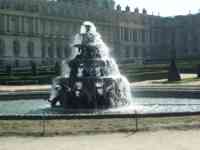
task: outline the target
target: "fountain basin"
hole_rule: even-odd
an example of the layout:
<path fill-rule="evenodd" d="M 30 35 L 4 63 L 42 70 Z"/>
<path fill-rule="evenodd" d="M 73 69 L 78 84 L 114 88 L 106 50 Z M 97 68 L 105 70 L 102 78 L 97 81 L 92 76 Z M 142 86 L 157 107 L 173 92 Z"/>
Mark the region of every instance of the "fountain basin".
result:
<path fill-rule="evenodd" d="M 185 112 L 195 112 L 200 111 L 200 99 L 190 98 L 155 98 L 139 97 L 141 98 L 135 98 L 132 100 L 132 104 L 127 107 L 124 107 L 109 109 L 104 110 L 100 109 L 94 110 L 90 110 L 90 109 L 82 111 L 82 112 L 93 113 L 97 114 L 100 113 L 100 114 L 105 113 L 133 113 L 137 112 L 138 114 L 159 113 L 164 113 Z M 4 115 L 15 114 L 41 114 L 41 115 L 45 113 L 46 115 L 51 114 L 65 114 L 67 113 L 72 114 L 81 113 L 76 109 L 67 111 L 66 109 L 60 108 L 54 107 L 56 108 L 51 108 L 51 105 L 45 100 L 41 99 L 37 99 L 27 100 L 22 99 L 20 100 L 15 100 L 9 101 L 5 100 L 5 101 L 1 100 L 0 103 L 0 114 L 6 114 Z"/>
<path fill-rule="evenodd" d="M 55 82 L 53 91 L 56 91 L 56 93 L 50 101 L 53 107 L 55 107 L 59 101 L 59 106 L 60 106 L 66 109 L 105 109 L 118 107 L 128 105 L 126 98 L 125 91 L 123 94 L 123 92 L 120 85 L 122 84 L 121 82 L 123 81 L 121 77 L 109 77 L 104 76 L 102 77 L 82 77 L 72 79 L 70 78 L 63 78 L 61 77 L 56 79 Z"/>

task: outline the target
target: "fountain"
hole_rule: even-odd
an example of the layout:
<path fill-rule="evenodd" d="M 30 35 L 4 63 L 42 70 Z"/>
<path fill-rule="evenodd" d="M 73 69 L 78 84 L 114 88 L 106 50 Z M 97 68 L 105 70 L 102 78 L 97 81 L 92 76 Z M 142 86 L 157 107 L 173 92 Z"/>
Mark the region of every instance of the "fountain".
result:
<path fill-rule="evenodd" d="M 109 49 L 103 41 L 100 35 L 96 30 L 96 28 L 93 23 L 87 21 L 82 24 L 80 32 L 75 36 L 75 40 L 73 43 L 73 55 L 68 63 L 64 63 L 63 68 L 63 74 L 53 80 L 52 91 L 50 96 L 49 101 L 52 107 L 60 105 L 59 106 L 65 109 L 91 109 L 93 110 L 100 109 L 117 108 L 123 106 L 129 105 L 131 102 L 131 95 L 129 83 L 125 77 L 121 75 L 116 63 L 109 53 Z"/>

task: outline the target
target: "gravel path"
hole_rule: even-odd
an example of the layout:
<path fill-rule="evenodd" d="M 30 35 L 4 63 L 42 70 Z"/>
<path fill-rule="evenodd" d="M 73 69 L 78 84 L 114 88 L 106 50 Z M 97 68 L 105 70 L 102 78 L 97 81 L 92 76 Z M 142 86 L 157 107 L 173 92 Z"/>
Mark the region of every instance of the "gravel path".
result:
<path fill-rule="evenodd" d="M 0 150 L 134 150 L 192 150 L 199 150 L 200 146 L 200 131 L 196 130 L 180 131 L 171 130 L 169 131 L 143 132 L 134 133 L 126 134 L 112 134 L 90 135 L 71 136 L 55 137 L 47 137 L 41 138 L 35 137 L 0 137 Z"/>

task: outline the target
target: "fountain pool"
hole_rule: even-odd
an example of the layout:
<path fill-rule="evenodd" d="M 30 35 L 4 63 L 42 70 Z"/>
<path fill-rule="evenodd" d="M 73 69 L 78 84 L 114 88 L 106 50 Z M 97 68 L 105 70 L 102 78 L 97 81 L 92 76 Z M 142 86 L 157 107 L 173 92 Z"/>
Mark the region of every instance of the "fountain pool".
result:
<path fill-rule="evenodd" d="M 143 114 L 147 113 L 190 112 L 200 111 L 200 99 L 166 98 L 141 98 L 131 96 L 131 88 L 127 79 L 121 74 L 115 61 L 110 54 L 110 50 L 103 41 L 100 34 L 98 33 L 94 24 L 86 21 L 82 24 L 80 33 L 77 34 L 73 46 L 73 55 L 68 63 L 63 63 L 63 71 L 61 75 L 53 80 L 52 90 L 50 95 L 49 102 L 43 99 L 21 100 L 6 101 L 2 100 L 0 102 L 0 114 L 4 115 L 13 114 L 42 114 L 83 113 L 87 112 L 94 113 L 135 113 L 135 112 Z"/>
<path fill-rule="evenodd" d="M 153 113 L 184 112 L 191 112 L 200 111 L 200 100 L 198 99 L 194 99 L 184 98 L 186 99 L 180 98 L 147 98 L 143 97 L 137 98 L 135 97 L 132 104 L 130 106 L 126 107 L 115 108 L 106 110 L 98 110 L 94 113 L 133 113 L 136 111 L 143 114 L 149 113 Z M 5 101 L 1 100 L 0 103 L 0 114 L 2 115 L 7 114 L 5 115 L 14 114 L 57 114 L 66 113 L 66 111 L 61 109 L 62 108 L 51 108 L 50 104 L 46 101 L 42 99 L 25 100 L 21 99 L 23 100 Z"/>

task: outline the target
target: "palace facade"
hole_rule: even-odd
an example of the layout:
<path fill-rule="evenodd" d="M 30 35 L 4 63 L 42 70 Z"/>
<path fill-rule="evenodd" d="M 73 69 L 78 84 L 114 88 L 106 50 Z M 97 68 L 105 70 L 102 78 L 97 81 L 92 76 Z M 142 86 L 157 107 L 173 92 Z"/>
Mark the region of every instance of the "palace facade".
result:
<path fill-rule="evenodd" d="M 111 52 L 118 61 L 142 62 L 146 59 L 165 59 L 173 56 L 180 57 L 190 56 L 199 54 L 200 50 L 200 26 L 200 15 L 177 16 L 173 18 L 164 18 L 159 16 L 149 15 L 144 8 L 141 12 L 137 7 L 131 12 L 129 5 L 123 11 L 120 5 L 115 6 L 115 2 L 112 0 L 59 0 L 55 1 L 51 0 L 0 0 L 0 65 L 4 65 L 10 63 L 15 66 L 21 66 L 26 65 L 34 61 L 40 64 L 46 65 L 69 58 L 71 51 L 70 46 L 76 33 L 80 31 L 80 26 L 85 20 L 94 22 L 107 45 L 111 48 Z"/>

